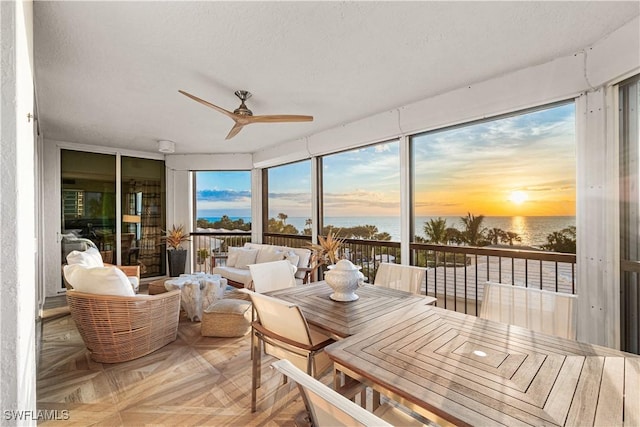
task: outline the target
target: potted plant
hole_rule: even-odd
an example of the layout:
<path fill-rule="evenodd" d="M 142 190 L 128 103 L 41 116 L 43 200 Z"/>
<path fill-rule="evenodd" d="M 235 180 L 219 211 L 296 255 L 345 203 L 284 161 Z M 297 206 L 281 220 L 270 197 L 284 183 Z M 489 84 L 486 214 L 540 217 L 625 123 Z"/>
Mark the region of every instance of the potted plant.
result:
<path fill-rule="evenodd" d="M 169 275 L 172 277 L 176 277 L 185 272 L 186 259 L 187 255 L 187 250 L 182 247 L 183 242 L 189 241 L 188 234 L 184 231 L 184 227 L 182 225 L 176 226 L 174 224 L 170 230 L 165 231 L 166 235 L 162 237 L 166 242 L 169 268 Z"/>
<path fill-rule="evenodd" d="M 202 248 L 197 250 L 197 264 L 200 265 L 204 264 L 209 256 L 209 250 L 206 248 Z"/>
<path fill-rule="evenodd" d="M 324 265 L 334 265 L 339 259 L 339 255 L 340 249 L 344 243 L 344 239 L 337 238 L 331 229 L 326 237 L 318 236 L 318 243 L 310 243 L 309 248 L 312 252 L 312 264 L 311 266 L 314 272 L 320 267 Z"/>

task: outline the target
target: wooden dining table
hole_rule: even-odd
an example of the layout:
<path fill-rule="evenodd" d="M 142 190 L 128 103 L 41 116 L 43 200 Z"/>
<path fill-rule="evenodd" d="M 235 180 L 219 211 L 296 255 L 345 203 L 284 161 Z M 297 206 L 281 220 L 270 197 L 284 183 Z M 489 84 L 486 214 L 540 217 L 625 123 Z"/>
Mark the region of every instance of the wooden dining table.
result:
<path fill-rule="evenodd" d="M 434 303 L 436 299 L 432 297 L 422 296 L 399 290 L 366 284 L 358 288 L 356 293 L 359 297 L 356 301 L 344 302 L 334 301 L 329 296 L 334 292 L 326 282 L 322 281 L 265 293 L 271 296 L 294 303 L 300 307 L 310 327 L 315 329 L 337 340 L 342 339 L 363 331 L 377 323 L 393 321 L 402 312 L 414 306 Z"/>
<path fill-rule="evenodd" d="M 441 424 L 486 426 L 543 425 L 576 426 L 597 425 L 608 426 L 623 425 L 640 426 L 640 357 L 604 347 L 568 340 L 427 305 L 414 305 L 391 322 L 379 323 L 325 348 L 337 370 L 368 385 L 378 392 Z"/>

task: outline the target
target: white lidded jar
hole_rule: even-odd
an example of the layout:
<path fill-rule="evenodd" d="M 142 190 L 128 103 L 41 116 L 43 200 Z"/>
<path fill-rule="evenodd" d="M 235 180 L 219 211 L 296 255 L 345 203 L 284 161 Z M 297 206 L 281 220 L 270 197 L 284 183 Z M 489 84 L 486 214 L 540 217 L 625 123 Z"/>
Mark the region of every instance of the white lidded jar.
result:
<path fill-rule="evenodd" d="M 345 302 L 358 300 L 359 296 L 355 293 L 356 289 L 364 283 L 364 276 L 360 271 L 361 267 L 355 265 L 348 260 L 340 260 L 334 265 L 328 266 L 329 271 L 325 275 L 325 282 L 335 291 L 329 297 L 336 301 L 341 301 Z"/>

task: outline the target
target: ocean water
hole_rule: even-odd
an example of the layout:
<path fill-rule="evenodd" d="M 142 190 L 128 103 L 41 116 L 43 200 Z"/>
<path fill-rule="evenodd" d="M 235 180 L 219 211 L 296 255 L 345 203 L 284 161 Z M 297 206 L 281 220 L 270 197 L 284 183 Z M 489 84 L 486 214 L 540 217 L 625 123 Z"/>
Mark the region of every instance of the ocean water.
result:
<path fill-rule="evenodd" d="M 505 216 L 486 216 L 483 222 L 483 227 L 488 229 L 493 228 L 499 228 L 505 231 L 510 231 L 518 233 L 522 239 L 521 245 L 537 246 L 547 243 L 547 236 L 555 231 L 559 231 L 570 226 L 575 226 L 575 216 L 515 216 L 511 217 Z M 367 216 L 357 217 L 325 217 L 325 225 L 332 225 L 337 228 L 350 227 L 361 225 L 375 225 L 379 232 L 386 232 L 391 235 L 393 241 L 400 241 L 400 217 L 376 216 Z M 423 229 L 425 222 L 438 217 L 421 216 L 416 218 L 415 228 L 417 236 L 426 237 Z M 306 218 L 302 217 L 288 217 L 286 223 L 294 225 L 300 232 L 304 229 Z M 460 216 L 442 216 L 446 219 L 448 227 L 463 228 Z M 219 217 L 208 217 L 208 221 L 217 221 Z M 250 217 L 242 217 L 245 222 L 252 222 Z M 231 217 L 236 220 L 239 217 Z"/>

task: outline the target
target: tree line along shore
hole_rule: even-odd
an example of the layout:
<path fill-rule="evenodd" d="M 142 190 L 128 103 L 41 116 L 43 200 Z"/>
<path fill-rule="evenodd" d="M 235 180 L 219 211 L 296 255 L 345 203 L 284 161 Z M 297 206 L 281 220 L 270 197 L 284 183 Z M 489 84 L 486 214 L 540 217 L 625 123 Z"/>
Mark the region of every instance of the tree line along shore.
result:
<path fill-rule="evenodd" d="M 442 217 L 432 218 L 424 223 L 423 228 L 426 237 L 414 236 L 414 242 L 448 245 L 485 246 L 505 245 L 519 247 L 523 238 L 517 233 L 499 228 L 488 228 L 484 226 L 485 215 L 468 214 L 459 218 L 459 228 L 455 226 Z M 387 241 L 391 240 L 391 235 L 386 232 L 380 232 L 375 225 L 366 224 L 349 227 L 336 227 L 332 225 L 323 226 L 322 234 L 327 235 L 331 233 L 337 237 L 345 239 L 361 239 Z M 566 253 L 576 253 L 576 226 L 571 226 L 552 232 L 547 235 L 545 244 L 530 248 L 548 251 Z M 288 215 L 280 212 L 277 216 L 268 220 L 267 228 L 268 232 L 275 233 L 299 235 L 311 235 L 312 220 L 307 218 L 304 229 L 299 230 L 293 225 L 287 223 Z M 224 214 L 218 221 L 212 221 L 202 218 L 197 219 L 197 227 L 204 228 L 251 231 L 251 222 L 246 222 L 241 218 L 235 220 Z"/>

